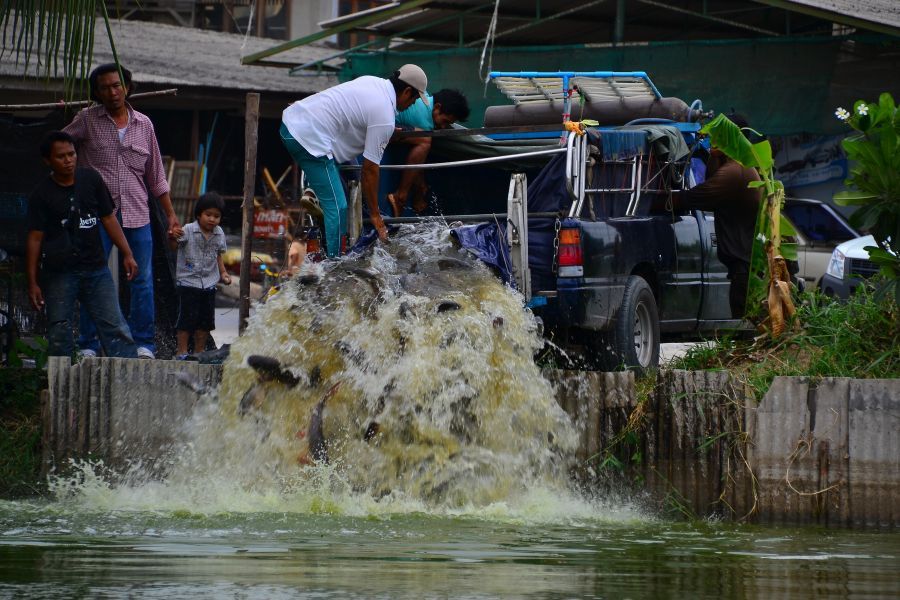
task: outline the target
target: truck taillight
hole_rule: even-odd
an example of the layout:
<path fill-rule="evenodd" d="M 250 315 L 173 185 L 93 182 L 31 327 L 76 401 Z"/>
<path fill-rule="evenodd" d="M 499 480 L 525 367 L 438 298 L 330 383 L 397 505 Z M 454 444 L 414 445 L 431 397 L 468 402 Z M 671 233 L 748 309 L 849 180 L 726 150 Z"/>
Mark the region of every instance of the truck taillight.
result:
<path fill-rule="evenodd" d="M 581 241 L 581 234 L 580 229 L 574 228 L 562 228 L 559 233 L 558 264 L 559 269 L 557 274 L 561 277 L 579 277 L 583 275 L 583 255 Z"/>
<path fill-rule="evenodd" d="M 559 233 L 559 252 L 558 256 L 559 266 L 581 266 L 583 263 L 583 257 L 581 243 L 580 229 L 561 229 Z"/>

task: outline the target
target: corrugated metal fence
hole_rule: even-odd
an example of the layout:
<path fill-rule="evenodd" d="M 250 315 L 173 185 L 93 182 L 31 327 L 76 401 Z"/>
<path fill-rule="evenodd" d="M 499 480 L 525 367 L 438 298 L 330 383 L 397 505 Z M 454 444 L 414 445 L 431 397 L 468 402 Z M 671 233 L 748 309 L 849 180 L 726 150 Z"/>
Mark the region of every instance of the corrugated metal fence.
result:
<path fill-rule="evenodd" d="M 62 465 L 70 458 L 99 459 L 115 470 L 124 468 L 129 461 L 141 460 L 150 465 L 176 440 L 181 428 L 192 414 L 198 395 L 177 381 L 177 372 L 187 373 L 205 386 L 216 387 L 221 379 L 221 366 L 184 362 L 105 358 L 90 358 L 71 366 L 68 358 L 50 357 L 48 368 L 49 396 L 44 412 L 43 448 L 45 468 Z"/>
<path fill-rule="evenodd" d="M 599 477 L 611 470 L 640 485 L 660 507 L 700 516 L 714 514 L 766 523 L 813 523 L 827 525 L 900 529 L 900 380 L 874 380 L 777 378 L 758 407 L 746 389 L 726 372 L 661 371 L 652 392 L 638 399 L 633 374 L 550 370 L 545 374 L 557 385 L 557 399 L 574 420 L 582 438 L 578 453 L 582 476 Z M 178 382 L 179 371 L 212 388 L 221 380 L 221 366 L 181 362 L 91 358 L 71 367 L 67 359 L 53 358 L 49 366 L 50 389 L 45 410 L 45 463 L 49 469 L 71 457 L 99 458 L 115 470 L 136 459 L 151 465 L 178 437 L 197 400 L 197 394 Z"/>

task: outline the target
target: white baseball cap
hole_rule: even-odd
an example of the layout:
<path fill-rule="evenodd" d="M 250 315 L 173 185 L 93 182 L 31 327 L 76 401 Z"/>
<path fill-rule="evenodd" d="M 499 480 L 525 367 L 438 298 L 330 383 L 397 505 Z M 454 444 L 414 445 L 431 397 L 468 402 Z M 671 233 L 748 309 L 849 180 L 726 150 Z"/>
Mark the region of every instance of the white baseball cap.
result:
<path fill-rule="evenodd" d="M 423 69 L 414 64 L 405 64 L 398 70 L 398 78 L 405 83 L 415 89 L 426 106 L 430 104 L 426 95 L 427 81 L 427 77 Z"/>

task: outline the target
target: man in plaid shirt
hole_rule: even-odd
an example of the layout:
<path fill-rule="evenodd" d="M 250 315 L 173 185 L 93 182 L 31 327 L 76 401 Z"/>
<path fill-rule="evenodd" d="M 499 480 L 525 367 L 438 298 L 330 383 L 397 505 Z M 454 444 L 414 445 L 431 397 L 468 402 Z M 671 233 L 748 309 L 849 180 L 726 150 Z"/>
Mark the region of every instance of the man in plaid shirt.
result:
<path fill-rule="evenodd" d="M 153 125 L 147 116 L 133 109 L 125 100 L 131 88 L 131 72 L 123 68 L 124 85 L 114 62 L 96 67 L 89 77 L 91 96 L 99 104 L 83 109 L 64 130 L 78 142 L 78 166 L 92 168 L 100 173 L 110 192 L 127 240 L 138 264 L 138 275 L 130 283 L 130 309 L 127 320 L 141 358 L 155 357 L 155 320 L 152 263 L 153 249 L 148 192 L 158 198 L 168 218 L 168 235 L 175 240 L 181 236 L 182 230 L 174 211 Z M 95 326 L 83 310 L 78 345 L 84 355 L 95 355 L 99 347 Z M 103 235 L 104 250 L 109 254 L 111 241 Z"/>

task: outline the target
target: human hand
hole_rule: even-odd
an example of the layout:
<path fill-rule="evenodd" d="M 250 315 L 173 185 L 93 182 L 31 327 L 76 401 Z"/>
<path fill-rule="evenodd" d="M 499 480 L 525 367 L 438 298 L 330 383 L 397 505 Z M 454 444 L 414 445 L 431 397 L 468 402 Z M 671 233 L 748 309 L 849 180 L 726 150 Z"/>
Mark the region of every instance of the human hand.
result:
<path fill-rule="evenodd" d="M 220 281 L 225 284 L 227 285 L 231 285 L 232 281 L 231 275 L 226 272 L 224 272 L 220 274 Z"/>
<path fill-rule="evenodd" d="M 383 222 L 379 225 L 376 225 L 376 229 L 378 236 L 381 241 L 385 243 L 389 243 L 388 231 L 386 227 Z"/>
<path fill-rule="evenodd" d="M 138 266 L 132 254 L 129 254 L 123 258 L 123 265 L 126 275 L 127 281 L 132 281 L 137 274 L 139 270 Z"/>
<path fill-rule="evenodd" d="M 183 234 L 183 230 L 178 220 L 177 216 L 173 214 L 168 217 L 168 234 L 170 238 L 176 240 L 180 238 Z"/>
<path fill-rule="evenodd" d="M 30 283 L 28 289 L 28 296 L 32 306 L 36 310 L 40 311 L 44 306 L 45 303 L 42 295 L 42 291 L 36 283 Z"/>

